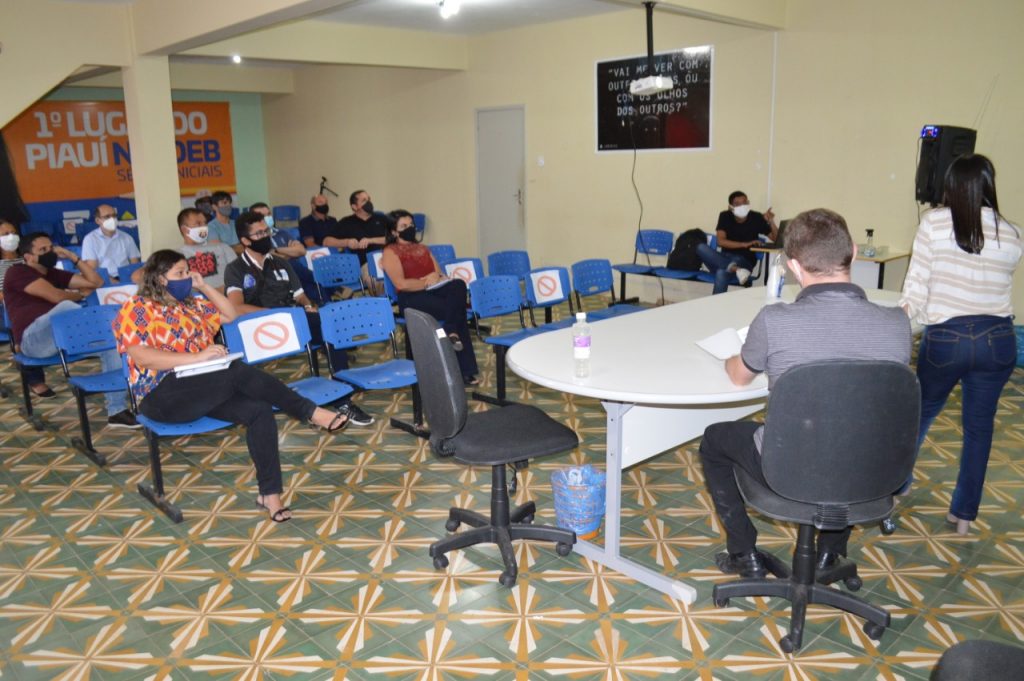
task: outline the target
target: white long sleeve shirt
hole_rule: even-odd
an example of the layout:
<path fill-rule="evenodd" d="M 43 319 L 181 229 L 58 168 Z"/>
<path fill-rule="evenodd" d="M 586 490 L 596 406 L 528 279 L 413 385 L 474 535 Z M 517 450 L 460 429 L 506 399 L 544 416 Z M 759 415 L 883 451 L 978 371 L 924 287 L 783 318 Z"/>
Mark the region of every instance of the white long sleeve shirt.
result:
<path fill-rule="evenodd" d="M 987 207 L 982 210 L 984 244 L 980 254 L 971 254 L 962 250 L 955 241 L 951 212 L 946 208 L 940 208 L 924 213 L 915 237 L 911 260 L 904 284 L 900 304 L 906 307 L 912 320 L 924 325 L 941 323 L 955 317 L 973 315 L 1011 316 L 1012 312 L 1011 296 L 1013 273 L 1023 254 L 1019 227 L 1000 219 L 997 239 L 994 212 Z"/>

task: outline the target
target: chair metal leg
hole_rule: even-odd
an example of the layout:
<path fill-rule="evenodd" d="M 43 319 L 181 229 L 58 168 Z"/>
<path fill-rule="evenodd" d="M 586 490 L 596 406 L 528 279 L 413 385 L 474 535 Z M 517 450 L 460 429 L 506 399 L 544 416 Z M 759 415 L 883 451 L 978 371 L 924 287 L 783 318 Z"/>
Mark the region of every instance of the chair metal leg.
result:
<path fill-rule="evenodd" d="M 42 418 L 38 415 L 34 413 L 32 402 L 32 392 L 28 384 L 27 378 L 24 372 L 24 368 L 18 363 L 17 367 L 22 388 L 23 398 L 23 407 L 20 411 L 21 415 L 29 422 L 36 431 L 41 431 L 45 429 L 45 424 Z"/>
<path fill-rule="evenodd" d="M 495 361 L 496 387 L 496 395 L 492 396 L 478 391 L 473 391 L 470 396 L 475 400 L 498 406 L 505 406 L 515 403 L 506 399 L 506 374 L 505 369 L 506 361 L 507 347 L 499 345 L 494 345 Z"/>
<path fill-rule="evenodd" d="M 472 510 L 452 507 L 449 512 L 449 518 L 446 524 L 446 529 L 450 532 L 455 532 L 460 524 L 466 524 L 474 528 L 486 526 L 490 525 L 490 519 L 482 514 Z"/>
<path fill-rule="evenodd" d="M 81 389 L 72 387 L 73 395 L 75 395 L 79 418 L 81 431 L 81 437 L 72 438 L 71 443 L 75 448 L 99 466 L 104 467 L 107 463 L 106 458 L 95 449 L 91 437 L 91 429 L 89 421 L 85 399 L 86 396 Z"/>
<path fill-rule="evenodd" d="M 159 437 L 149 429 L 145 429 L 145 435 L 149 445 L 149 454 L 151 470 L 152 485 L 148 485 L 142 482 L 138 483 L 137 489 L 142 496 L 176 523 L 182 523 L 183 515 L 180 509 L 165 497 L 159 446 Z"/>

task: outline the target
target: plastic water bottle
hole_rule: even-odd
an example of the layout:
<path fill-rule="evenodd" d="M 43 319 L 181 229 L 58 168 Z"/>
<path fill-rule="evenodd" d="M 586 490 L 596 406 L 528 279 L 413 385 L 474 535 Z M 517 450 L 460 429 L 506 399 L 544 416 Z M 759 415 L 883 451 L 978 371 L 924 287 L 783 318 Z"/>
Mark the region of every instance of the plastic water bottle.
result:
<path fill-rule="evenodd" d="M 766 299 L 772 301 L 780 299 L 785 280 L 785 268 L 782 257 L 782 253 L 778 252 L 772 255 L 769 270 L 769 274 L 768 283 L 766 287 Z"/>
<path fill-rule="evenodd" d="M 586 312 L 578 312 L 576 316 L 576 322 L 572 325 L 573 345 L 573 354 L 575 367 L 574 374 L 576 378 L 586 378 L 590 376 L 591 330 L 586 320 Z"/>
<path fill-rule="evenodd" d="M 874 230 L 872 229 L 866 229 L 867 236 L 867 240 L 863 250 L 863 256 L 870 258 L 876 256 L 876 248 L 874 244 L 873 236 Z"/>

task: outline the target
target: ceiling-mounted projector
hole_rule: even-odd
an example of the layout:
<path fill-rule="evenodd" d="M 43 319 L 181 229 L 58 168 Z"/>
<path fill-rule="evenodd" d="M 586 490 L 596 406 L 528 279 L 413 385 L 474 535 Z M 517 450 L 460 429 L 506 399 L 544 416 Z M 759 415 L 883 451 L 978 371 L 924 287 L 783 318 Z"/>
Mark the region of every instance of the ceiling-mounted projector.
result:
<path fill-rule="evenodd" d="M 647 96 L 654 95 L 671 90 L 674 86 L 674 82 L 671 76 L 650 75 L 645 77 L 636 79 L 630 82 L 630 94 L 636 96 Z M 653 27 L 653 12 L 655 1 L 643 2 L 646 9 L 648 73 L 654 74 Z"/>
<path fill-rule="evenodd" d="M 631 81 L 630 86 L 630 93 L 635 96 L 649 96 L 672 90 L 674 86 L 674 82 L 671 76 L 649 76 Z"/>

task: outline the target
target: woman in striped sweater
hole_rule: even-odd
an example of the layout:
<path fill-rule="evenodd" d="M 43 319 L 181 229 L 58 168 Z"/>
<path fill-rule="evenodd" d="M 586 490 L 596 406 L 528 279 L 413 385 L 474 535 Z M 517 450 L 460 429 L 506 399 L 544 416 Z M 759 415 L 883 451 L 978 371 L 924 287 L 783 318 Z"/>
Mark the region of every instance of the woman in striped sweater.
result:
<path fill-rule="evenodd" d="M 990 161 L 982 155 L 965 155 L 955 159 L 945 175 L 944 206 L 925 213 L 918 229 L 900 303 L 913 320 L 926 326 L 919 350 L 917 373 L 921 385 L 922 405 L 919 435 L 919 445 L 957 383 L 961 383 L 963 440 L 959 473 L 947 520 L 962 534 L 967 534 L 978 513 L 992 440 L 994 419 L 1000 394 L 1011 374 L 1016 360 L 1016 346 L 1011 303 L 1012 278 L 1022 252 L 1020 230 L 999 214 L 995 183 L 995 171 Z"/>

